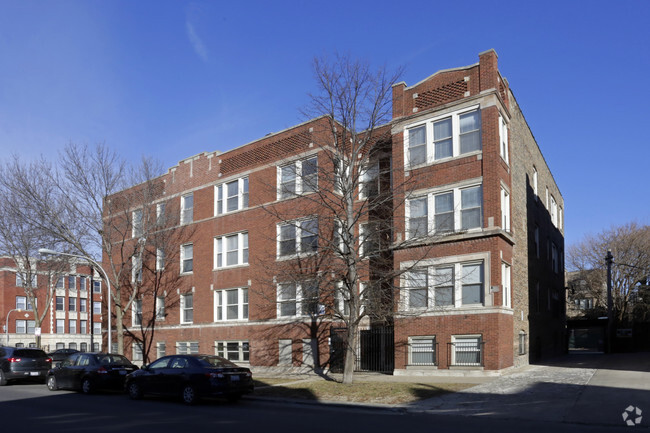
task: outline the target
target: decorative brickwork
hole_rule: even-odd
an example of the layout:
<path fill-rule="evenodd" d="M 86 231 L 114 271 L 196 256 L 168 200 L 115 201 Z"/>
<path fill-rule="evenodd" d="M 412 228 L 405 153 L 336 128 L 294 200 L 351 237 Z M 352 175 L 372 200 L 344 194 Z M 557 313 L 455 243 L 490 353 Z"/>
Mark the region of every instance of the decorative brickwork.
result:
<path fill-rule="evenodd" d="M 418 110 L 421 110 L 452 101 L 463 98 L 465 93 L 467 90 L 467 81 L 462 80 L 440 87 L 436 89 L 419 94 L 415 101 L 415 105 Z"/>

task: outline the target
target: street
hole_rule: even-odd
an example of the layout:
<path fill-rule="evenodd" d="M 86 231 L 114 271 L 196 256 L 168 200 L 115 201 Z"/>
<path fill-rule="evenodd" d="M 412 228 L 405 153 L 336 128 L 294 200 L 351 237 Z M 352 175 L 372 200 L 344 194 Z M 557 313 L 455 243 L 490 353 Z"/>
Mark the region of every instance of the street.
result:
<path fill-rule="evenodd" d="M 143 433 L 150 432 L 178 432 L 207 431 L 214 428 L 230 432 L 289 432 L 306 430 L 312 432 L 365 432 L 370 429 L 374 432 L 398 432 L 406 429 L 418 431 L 460 431 L 503 432 L 516 430 L 530 432 L 584 432 L 629 431 L 624 425 L 613 427 L 575 423 L 554 423 L 539 421 L 516 420 L 419 413 L 408 413 L 403 410 L 385 410 L 351 406 L 302 404 L 244 399 L 240 403 L 232 404 L 217 400 L 206 401 L 196 406 L 188 407 L 172 399 L 153 399 L 132 401 L 122 394 L 98 394 L 89 396 L 67 391 L 50 392 L 43 384 L 15 384 L 0 388 L 0 420 L 5 431 L 87 432 L 91 430 L 95 432 L 136 431 Z"/>

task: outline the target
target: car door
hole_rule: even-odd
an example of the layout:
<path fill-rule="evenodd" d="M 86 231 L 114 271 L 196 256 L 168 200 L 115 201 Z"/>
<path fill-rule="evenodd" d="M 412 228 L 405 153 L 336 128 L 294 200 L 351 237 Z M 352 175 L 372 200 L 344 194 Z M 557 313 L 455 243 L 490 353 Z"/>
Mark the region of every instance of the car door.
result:
<path fill-rule="evenodd" d="M 74 354 L 62 362 L 61 362 L 59 367 L 58 367 L 53 370 L 57 383 L 60 388 L 72 388 L 72 377 L 73 373 L 72 369 L 76 363 L 77 359 L 80 355 Z"/>
<path fill-rule="evenodd" d="M 185 357 L 181 356 L 177 356 L 172 359 L 170 363 L 166 379 L 168 385 L 167 389 L 169 393 L 177 394 L 177 393 L 181 392 L 182 388 L 188 379 L 190 368 L 189 360 Z"/>
<path fill-rule="evenodd" d="M 168 375 L 169 365 L 172 358 L 170 357 L 164 357 L 155 361 L 138 373 L 138 381 L 144 393 L 164 393 L 166 385 L 168 386 L 166 379 Z"/>
<path fill-rule="evenodd" d="M 74 365 L 70 367 L 70 373 L 71 387 L 74 389 L 81 389 L 81 380 L 86 374 L 94 363 L 93 355 L 87 354 L 82 354 L 76 357 L 76 361 Z"/>

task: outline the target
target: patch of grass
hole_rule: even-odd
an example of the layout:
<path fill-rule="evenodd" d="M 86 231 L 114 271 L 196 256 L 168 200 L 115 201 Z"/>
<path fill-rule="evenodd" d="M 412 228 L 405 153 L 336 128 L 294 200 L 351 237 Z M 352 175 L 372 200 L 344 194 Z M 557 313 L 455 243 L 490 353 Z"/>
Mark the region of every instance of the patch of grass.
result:
<path fill-rule="evenodd" d="M 255 390 L 255 395 L 286 398 L 293 398 L 314 400 L 390 404 L 402 404 L 430 398 L 452 392 L 456 392 L 475 385 L 470 384 L 448 383 L 435 384 L 421 383 L 391 382 L 361 382 L 350 384 L 343 384 L 336 382 L 319 380 L 314 381 L 270 387 Z"/>

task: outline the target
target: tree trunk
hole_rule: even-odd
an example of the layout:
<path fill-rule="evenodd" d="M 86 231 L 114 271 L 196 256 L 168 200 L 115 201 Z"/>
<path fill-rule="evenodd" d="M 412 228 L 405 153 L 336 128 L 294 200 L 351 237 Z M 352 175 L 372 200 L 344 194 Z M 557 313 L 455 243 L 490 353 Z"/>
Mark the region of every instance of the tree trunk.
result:
<path fill-rule="evenodd" d="M 353 381 L 354 370 L 355 370 L 356 359 L 355 355 L 357 342 L 357 330 L 358 326 L 354 325 L 348 326 L 348 331 L 344 365 L 343 380 L 343 384 L 351 384 Z"/>

